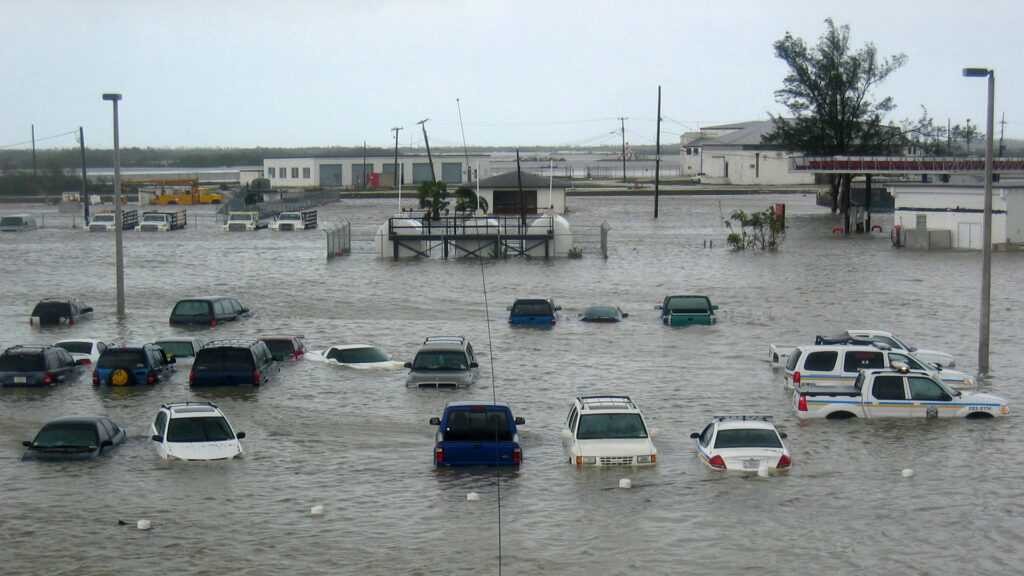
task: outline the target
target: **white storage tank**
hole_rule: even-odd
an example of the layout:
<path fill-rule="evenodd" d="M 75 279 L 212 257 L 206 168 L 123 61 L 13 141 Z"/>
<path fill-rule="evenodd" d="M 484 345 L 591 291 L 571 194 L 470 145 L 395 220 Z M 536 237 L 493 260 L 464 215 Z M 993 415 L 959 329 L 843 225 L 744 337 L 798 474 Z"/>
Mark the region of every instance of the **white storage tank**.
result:
<path fill-rule="evenodd" d="M 459 224 L 456 230 L 456 236 L 464 236 L 487 235 L 494 238 L 488 239 L 460 239 L 452 242 L 454 249 L 453 253 L 455 257 L 473 256 L 488 257 L 492 256 L 492 248 L 486 245 L 497 242 L 500 229 L 498 221 L 492 218 L 479 218 L 475 217 L 466 219 Z"/>
<path fill-rule="evenodd" d="M 418 241 L 411 239 L 405 241 L 404 236 L 422 236 L 422 223 L 417 219 L 396 217 L 385 223 L 379 228 L 375 236 L 374 249 L 380 258 L 390 259 L 395 258 L 395 243 L 389 237 L 389 224 L 393 229 L 396 235 L 404 237 L 398 248 L 397 258 L 417 257 L 423 250 L 423 240 Z"/>
<path fill-rule="evenodd" d="M 545 244 L 547 244 L 547 256 L 552 257 L 567 257 L 573 245 L 573 238 L 568 220 L 561 215 L 548 213 L 532 221 L 526 230 L 529 235 L 537 235 L 546 234 L 549 230 L 553 230 L 553 239 L 526 250 L 528 256 L 541 258 L 545 257 Z"/>

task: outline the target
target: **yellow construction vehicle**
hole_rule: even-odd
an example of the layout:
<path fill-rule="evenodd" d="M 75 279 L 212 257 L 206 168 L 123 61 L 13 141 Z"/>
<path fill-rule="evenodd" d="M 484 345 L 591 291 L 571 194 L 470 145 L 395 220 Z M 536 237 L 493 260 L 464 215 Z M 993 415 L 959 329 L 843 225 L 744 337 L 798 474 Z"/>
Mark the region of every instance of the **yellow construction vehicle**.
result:
<path fill-rule="evenodd" d="M 150 204 L 163 205 L 221 204 L 224 198 L 220 193 L 211 192 L 209 188 L 199 186 L 197 177 L 190 179 L 165 179 L 143 180 L 131 180 L 122 182 L 122 190 L 128 188 L 138 192 L 140 187 L 153 188 L 153 195 Z"/>

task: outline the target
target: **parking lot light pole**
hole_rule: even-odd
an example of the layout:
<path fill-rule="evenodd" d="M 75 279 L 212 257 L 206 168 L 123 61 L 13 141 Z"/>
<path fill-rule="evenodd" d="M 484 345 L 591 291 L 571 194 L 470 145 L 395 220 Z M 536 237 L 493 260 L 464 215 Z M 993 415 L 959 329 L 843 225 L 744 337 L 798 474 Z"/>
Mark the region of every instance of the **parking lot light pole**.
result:
<path fill-rule="evenodd" d="M 992 220 L 993 148 L 994 116 L 994 70 L 983 68 L 964 68 L 962 72 L 964 77 L 988 77 L 986 140 L 983 227 L 983 256 L 980 321 L 979 326 L 979 347 L 978 370 L 979 375 L 987 374 L 989 369 L 989 352 L 991 285 Z"/>
<path fill-rule="evenodd" d="M 116 312 L 119 318 L 125 315 L 125 297 L 123 264 L 122 217 L 119 148 L 118 103 L 122 97 L 120 93 L 106 93 L 101 97 L 107 101 L 111 101 L 113 105 L 113 142 L 114 150 L 113 154 L 114 174 L 113 178 L 114 196 L 113 202 L 115 213 L 115 243 L 116 265 Z"/>

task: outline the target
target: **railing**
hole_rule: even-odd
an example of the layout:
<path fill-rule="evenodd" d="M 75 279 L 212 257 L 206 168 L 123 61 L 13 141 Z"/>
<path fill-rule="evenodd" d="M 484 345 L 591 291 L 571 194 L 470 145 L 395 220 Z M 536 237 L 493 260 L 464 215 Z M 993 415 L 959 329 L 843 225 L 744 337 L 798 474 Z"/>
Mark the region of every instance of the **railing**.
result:
<path fill-rule="evenodd" d="M 980 157 L 886 156 L 830 156 L 828 157 L 794 157 L 790 159 L 792 171 L 823 173 L 936 173 L 981 172 L 985 171 L 985 159 Z M 993 159 L 993 171 L 1003 173 L 1024 171 L 1024 158 L 1014 158 L 1001 157 Z"/>
<path fill-rule="evenodd" d="M 331 259 L 337 256 L 348 254 L 351 252 L 351 227 L 350 222 L 346 221 L 340 224 L 333 225 L 323 228 L 326 236 L 327 254 L 327 260 Z"/>

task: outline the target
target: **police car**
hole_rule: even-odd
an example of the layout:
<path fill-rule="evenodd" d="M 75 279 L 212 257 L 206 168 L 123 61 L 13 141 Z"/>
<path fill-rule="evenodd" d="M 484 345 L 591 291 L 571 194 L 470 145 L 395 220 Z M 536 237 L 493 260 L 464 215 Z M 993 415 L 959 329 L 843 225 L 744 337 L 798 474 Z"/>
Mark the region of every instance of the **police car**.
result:
<path fill-rule="evenodd" d="M 783 443 L 786 434 L 777 432 L 770 415 L 717 415 L 700 433 L 694 432 L 689 436 L 696 440 L 696 448 L 698 456 L 709 468 L 721 470 L 734 470 L 756 472 L 763 468 L 770 470 L 788 470 L 792 461 L 788 450 Z"/>

